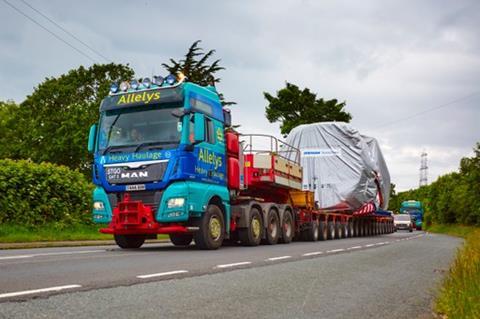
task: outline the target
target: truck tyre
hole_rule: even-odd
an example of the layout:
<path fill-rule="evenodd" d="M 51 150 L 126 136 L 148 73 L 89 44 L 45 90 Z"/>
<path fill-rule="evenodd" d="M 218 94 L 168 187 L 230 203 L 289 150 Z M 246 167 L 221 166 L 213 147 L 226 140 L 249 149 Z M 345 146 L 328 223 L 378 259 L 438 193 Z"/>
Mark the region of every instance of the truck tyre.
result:
<path fill-rule="evenodd" d="M 335 226 L 333 222 L 334 221 L 328 221 L 327 225 L 328 237 L 326 238 L 330 239 L 334 239 L 335 237 Z"/>
<path fill-rule="evenodd" d="M 349 238 L 354 237 L 354 226 L 352 221 L 350 220 L 347 224 L 348 229 L 347 234 Z"/>
<path fill-rule="evenodd" d="M 319 235 L 319 225 L 317 221 L 312 221 L 314 222 L 311 222 L 309 226 L 310 226 L 305 232 L 305 239 L 308 241 L 318 241 Z"/>
<path fill-rule="evenodd" d="M 319 224 L 319 240 L 323 241 L 328 239 L 328 231 L 326 223 L 324 221 L 320 221 Z"/>
<path fill-rule="evenodd" d="M 223 214 L 220 208 L 216 205 L 208 205 L 206 211 L 198 222 L 199 230 L 194 233 L 194 237 L 195 243 L 198 248 L 205 250 L 211 250 L 218 249 L 222 245 L 225 233 L 225 229 L 224 220 Z"/>
<path fill-rule="evenodd" d="M 287 210 L 284 214 L 282 224 L 281 230 L 282 236 L 280 239 L 280 242 L 285 243 L 290 243 L 292 240 L 294 236 L 294 231 L 293 218 L 291 212 Z"/>
<path fill-rule="evenodd" d="M 264 241 L 263 239 L 264 244 L 273 245 L 277 244 L 278 241 L 280 236 L 280 225 L 279 218 L 276 211 L 274 209 L 270 209 L 267 216 L 266 235 Z"/>
<path fill-rule="evenodd" d="M 175 246 L 189 246 L 193 239 L 193 234 L 169 234 L 170 240 Z"/>
<path fill-rule="evenodd" d="M 145 242 L 146 236 L 144 235 L 114 235 L 114 238 L 117 245 L 123 249 L 129 249 L 140 248 L 143 244 Z"/>
<path fill-rule="evenodd" d="M 255 246 L 259 245 L 262 237 L 263 225 L 262 219 L 260 213 L 257 208 L 251 208 L 250 215 L 249 224 L 248 228 L 238 229 L 239 239 L 243 246 Z"/>
<path fill-rule="evenodd" d="M 341 239 L 342 237 L 342 227 L 340 222 L 335 222 L 335 239 Z"/>

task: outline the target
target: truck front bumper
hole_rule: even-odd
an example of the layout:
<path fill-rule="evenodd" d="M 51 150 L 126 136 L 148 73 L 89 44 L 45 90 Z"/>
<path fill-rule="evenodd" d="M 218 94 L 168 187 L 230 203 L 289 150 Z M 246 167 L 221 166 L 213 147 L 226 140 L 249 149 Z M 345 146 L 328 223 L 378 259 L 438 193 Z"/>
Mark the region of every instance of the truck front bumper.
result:
<path fill-rule="evenodd" d="M 193 227 L 179 223 L 173 223 L 163 224 L 156 221 L 151 207 L 142 203 L 141 201 L 130 201 L 128 195 L 123 202 L 118 203 L 118 206 L 114 208 L 112 219 L 107 228 L 100 229 L 100 233 L 121 235 L 138 234 L 161 234 L 186 233 L 197 231 L 199 227 Z"/>

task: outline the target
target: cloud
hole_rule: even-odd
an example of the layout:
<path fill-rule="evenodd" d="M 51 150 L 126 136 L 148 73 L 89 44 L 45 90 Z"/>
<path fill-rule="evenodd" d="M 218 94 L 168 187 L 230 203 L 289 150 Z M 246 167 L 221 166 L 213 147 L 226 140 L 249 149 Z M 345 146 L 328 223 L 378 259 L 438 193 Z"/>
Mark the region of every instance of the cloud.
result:
<path fill-rule="evenodd" d="M 353 114 L 352 124 L 364 134 L 376 137 L 380 142 L 397 189 L 407 189 L 417 186 L 421 150 L 426 149 L 430 160 L 430 180 L 457 168 L 459 159 L 470 154 L 475 142 L 480 141 L 480 94 L 421 115 L 414 115 L 479 91 L 480 73 L 480 2 L 467 0 L 451 2 L 418 1 L 407 4 L 395 1 L 342 1 L 328 2 L 291 0 L 285 1 L 211 1 L 206 4 L 198 1 L 168 2 L 147 1 L 125 2 L 91 0 L 71 3 L 58 0 L 48 2 L 30 0 L 31 4 L 99 51 L 116 62 L 129 63 L 140 77 L 164 72 L 160 65 L 171 57 L 181 58 L 190 44 L 201 38 L 204 49 L 216 49 L 216 56 L 227 70 L 220 73 L 222 80 L 219 87 L 228 100 L 234 100 L 239 104 L 232 107 L 234 122 L 240 124 L 243 132 L 270 133 L 280 137 L 278 123 L 270 124 L 264 117 L 265 102 L 262 92 L 276 93 L 288 81 L 310 89 L 326 99 L 336 98 L 347 103 L 347 110 Z M 89 66 L 91 62 L 0 2 L 0 18 L 5 27 L 0 29 L 0 82 L 0 99 L 22 100 L 46 77 L 59 75 L 82 64 Z M 19 2 L 17 6 L 49 27 L 54 27 Z M 60 31 L 55 31 L 70 42 L 76 43 Z"/>

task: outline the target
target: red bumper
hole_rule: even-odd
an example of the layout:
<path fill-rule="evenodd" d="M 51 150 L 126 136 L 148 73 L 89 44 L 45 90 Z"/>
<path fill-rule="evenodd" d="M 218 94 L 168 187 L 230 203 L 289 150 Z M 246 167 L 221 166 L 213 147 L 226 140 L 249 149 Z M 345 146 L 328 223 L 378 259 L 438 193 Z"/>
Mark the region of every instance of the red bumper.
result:
<path fill-rule="evenodd" d="M 138 234 L 161 234 L 184 233 L 191 232 L 193 229 L 180 224 L 161 224 L 155 221 L 151 206 L 144 205 L 141 201 L 130 201 L 127 196 L 122 203 L 121 201 L 113 211 L 112 221 L 107 228 L 100 229 L 100 233 L 121 235 Z"/>

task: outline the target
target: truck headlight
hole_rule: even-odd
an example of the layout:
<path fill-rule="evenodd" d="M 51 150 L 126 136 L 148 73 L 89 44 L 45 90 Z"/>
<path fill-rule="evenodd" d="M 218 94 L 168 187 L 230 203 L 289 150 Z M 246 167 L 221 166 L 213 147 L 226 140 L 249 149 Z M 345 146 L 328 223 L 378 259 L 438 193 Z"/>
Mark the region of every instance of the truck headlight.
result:
<path fill-rule="evenodd" d="M 168 208 L 181 207 L 183 207 L 185 202 L 185 198 L 172 198 L 168 200 L 167 205 Z"/>
<path fill-rule="evenodd" d="M 93 209 L 98 211 L 100 210 L 104 210 L 105 208 L 104 203 L 101 201 L 95 201 L 93 204 Z"/>

